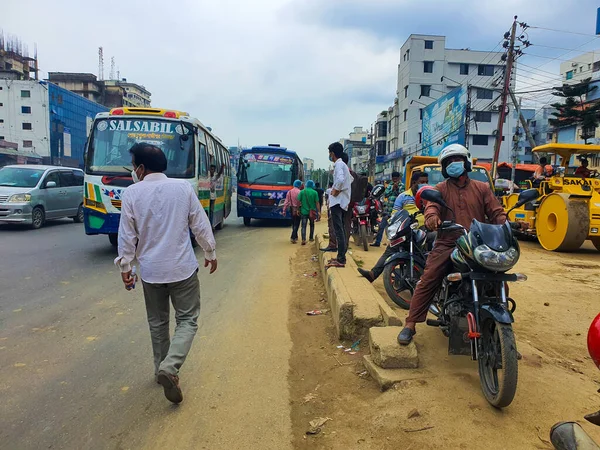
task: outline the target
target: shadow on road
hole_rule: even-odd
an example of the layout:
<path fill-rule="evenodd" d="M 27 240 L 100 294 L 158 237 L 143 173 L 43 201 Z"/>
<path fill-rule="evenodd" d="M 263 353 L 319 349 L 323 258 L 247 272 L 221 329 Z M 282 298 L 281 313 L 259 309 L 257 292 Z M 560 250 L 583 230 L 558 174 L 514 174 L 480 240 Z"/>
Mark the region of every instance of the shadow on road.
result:
<path fill-rule="evenodd" d="M 45 223 L 43 227 L 38 230 L 31 229 L 29 225 L 21 224 L 0 224 L 0 231 L 13 231 L 24 232 L 28 231 L 31 232 L 42 231 L 46 229 L 69 225 L 80 225 L 73 222 L 73 220 L 65 218 L 65 219 L 50 220 Z"/>

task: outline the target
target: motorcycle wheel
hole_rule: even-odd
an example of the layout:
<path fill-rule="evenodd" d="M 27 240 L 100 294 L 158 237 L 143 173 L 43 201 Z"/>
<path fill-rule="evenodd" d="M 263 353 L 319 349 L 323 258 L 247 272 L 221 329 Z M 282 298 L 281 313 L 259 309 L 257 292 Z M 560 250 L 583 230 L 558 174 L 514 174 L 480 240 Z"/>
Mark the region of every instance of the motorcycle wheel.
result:
<path fill-rule="evenodd" d="M 366 227 L 365 223 L 360 225 L 359 234 L 360 240 L 362 243 L 364 251 L 368 251 L 369 249 L 368 236 Z"/>
<path fill-rule="evenodd" d="M 409 261 L 399 260 L 394 263 L 386 265 L 384 269 L 384 286 L 388 295 L 393 302 L 400 307 L 407 310 L 410 308 L 410 300 L 407 300 L 400 295 L 403 292 L 410 292 L 411 298 L 414 291 L 414 287 L 413 283 L 407 281 L 410 276 L 409 269 Z M 422 275 L 423 269 L 415 263 L 414 269 L 417 280 Z"/>
<path fill-rule="evenodd" d="M 502 408 L 510 405 L 515 396 L 518 377 L 518 367 L 516 343 L 511 324 L 503 324 L 488 318 L 482 325 L 480 352 L 478 356 L 480 382 L 484 396 L 491 405 L 498 408 Z"/>

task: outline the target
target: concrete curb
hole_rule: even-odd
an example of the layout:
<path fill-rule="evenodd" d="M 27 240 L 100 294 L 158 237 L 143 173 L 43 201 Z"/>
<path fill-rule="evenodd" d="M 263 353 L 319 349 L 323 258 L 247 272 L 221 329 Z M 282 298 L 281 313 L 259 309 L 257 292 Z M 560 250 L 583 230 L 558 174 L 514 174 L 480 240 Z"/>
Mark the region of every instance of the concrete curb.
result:
<path fill-rule="evenodd" d="M 322 236 L 317 234 L 315 241 L 320 265 L 334 322 L 339 339 L 355 339 L 366 337 L 370 327 L 395 326 L 401 326 L 402 322 L 393 310 L 375 290 L 368 281 L 358 274 L 356 264 L 350 255 L 348 255 L 346 267 L 342 269 L 335 268 L 325 269 L 325 265 L 328 260 L 335 257 L 335 253 L 327 253 L 319 251 L 320 247 L 327 245 Z"/>

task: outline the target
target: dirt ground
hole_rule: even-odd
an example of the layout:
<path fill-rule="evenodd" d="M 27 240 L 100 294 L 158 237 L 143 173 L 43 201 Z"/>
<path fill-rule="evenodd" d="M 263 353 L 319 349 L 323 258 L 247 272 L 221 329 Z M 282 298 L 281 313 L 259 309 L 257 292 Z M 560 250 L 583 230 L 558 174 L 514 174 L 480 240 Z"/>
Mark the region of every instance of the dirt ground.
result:
<path fill-rule="evenodd" d="M 373 380 L 363 375 L 362 356 L 369 348 L 364 345 L 355 356 L 344 353 L 335 337 L 330 315 L 306 316 L 308 310 L 328 307 L 321 277 L 304 277 L 318 271 L 318 265 L 310 259 L 317 250 L 312 246 L 300 247 L 291 262 L 294 282 L 289 324 L 293 345 L 289 375 L 294 447 L 302 449 L 369 449 L 472 448 L 483 443 L 490 449 L 551 449 L 548 436 L 551 425 L 560 421 L 577 420 L 600 443 L 600 431 L 583 420 L 584 414 L 600 409 L 600 375 L 588 356 L 586 344 L 587 327 L 598 312 L 600 255 L 588 244 L 577 253 L 561 254 L 546 252 L 536 243 L 524 242 L 521 259 L 515 270 L 527 274 L 529 281 L 511 285 L 511 295 L 517 302 L 515 330 L 518 348 L 523 357 L 519 364 L 519 382 L 515 401 L 502 411 L 490 407 L 481 393 L 476 363 L 465 357 L 447 355 L 447 341 L 439 330 L 422 325 L 415 339 L 420 357 L 420 373 L 383 394 Z M 368 268 L 374 264 L 383 248 L 364 252 L 351 244 L 352 256 Z M 310 421 L 319 418 L 330 418 L 316 435 L 307 435 Z M 374 286 L 389 302 L 380 278 Z M 398 309 L 400 318 L 406 318 L 406 311 Z M 327 224 L 321 224 L 317 229 L 323 232 Z"/>

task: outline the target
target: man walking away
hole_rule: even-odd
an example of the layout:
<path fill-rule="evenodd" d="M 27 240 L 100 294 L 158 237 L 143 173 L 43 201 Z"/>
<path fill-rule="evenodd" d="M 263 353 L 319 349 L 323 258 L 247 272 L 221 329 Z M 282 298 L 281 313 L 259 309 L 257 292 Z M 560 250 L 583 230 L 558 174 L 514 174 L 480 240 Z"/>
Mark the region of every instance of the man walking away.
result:
<path fill-rule="evenodd" d="M 315 185 L 315 189 L 318 195 L 319 204 L 322 209 L 324 196 L 325 191 L 320 187 L 320 183 L 316 181 Z M 319 208 L 317 221 L 319 221 L 321 216 L 322 211 Z"/>
<path fill-rule="evenodd" d="M 350 201 L 351 187 L 352 178 L 347 165 L 342 161 L 343 147 L 338 141 L 329 145 L 329 157 L 334 163 L 333 186 L 329 200 L 330 208 L 334 230 L 336 237 L 338 250 L 336 259 L 333 259 L 328 262 L 328 267 L 345 267 L 347 246 L 346 245 L 346 234 L 344 220 L 344 215 L 347 213 Z"/>
<path fill-rule="evenodd" d="M 292 244 L 296 244 L 298 239 L 298 230 L 301 222 L 300 205 L 298 198 L 302 184 L 302 180 L 295 180 L 293 184 L 293 188 L 287 193 L 282 212 L 282 215 L 285 216 L 289 208 L 292 221 L 292 232 L 290 240 Z"/>
<path fill-rule="evenodd" d="M 198 327 L 197 322 L 200 311 L 200 289 L 197 275 L 198 264 L 189 235 L 190 228 L 205 253 L 204 267 L 210 266 L 211 275 L 217 268 L 215 242 L 210 222 L 191 185 L 184 180 L 170 179 L 163 174 L 167 167 L 166 157 L 159 148 L 147 143 L 137 143 L 131 149 L 133 170 L 132 175 L 135 184 L 127 188 L 123 196 L 118 238 L 118 256 L 114 262 L 120 269 L 123 282 L 128 290 L 135 287 L 136 276 L 132 275 L 132 263 L 136 256 L 139 263 L 154 356 L 155 378 L 163 387 L 166 398 L 176 404 L 183 400 L 178 373 L 188 354 Z M 169 298 L 175 310 L 176 326 L 172 341 L 169 336 Z"/>
<path fill-rule="evenodd" d="M 217 165 L 211 164 L 209 169 L 210 173 L 210 202 L 209 215 L 211 226 L 214 227 L 214 212 L 217 195 L 216 196 L 216 191 L 222 188 L 223 182 L 222 177 L 225 167 L 223 163 L 219 171 L 215 176 L 216 166 Z"/>
<path fill-rule="evenodd" d="M 384 232 L 388 225 L 392 210 L 397 197 L 399 196 L 401 191 L 400 180 L 400 172 L 392 172 L 392 183 L 388 185 L 385 191 L 384 196 L 386 199 L 384 203 L 384 209 L 375 242 L 370 245 L 374 247 L 380 247 Z"/>
<path fill-rule="evenodd" d="M 307 180 L 305 189 L 301 191 L 298 196 L 301 206 L 301 227 L 302 245 L 306 245 L 306 233 L 307 223 L 310 222 L 310 234 L 309 238 L 312 243 L 314 240 L 314 234 L 315 222 L 318 216 L 318 212 L 320 209 L 320 205 L 317 192 L 314 188 L 315 184 L 312 180 Z"/>

